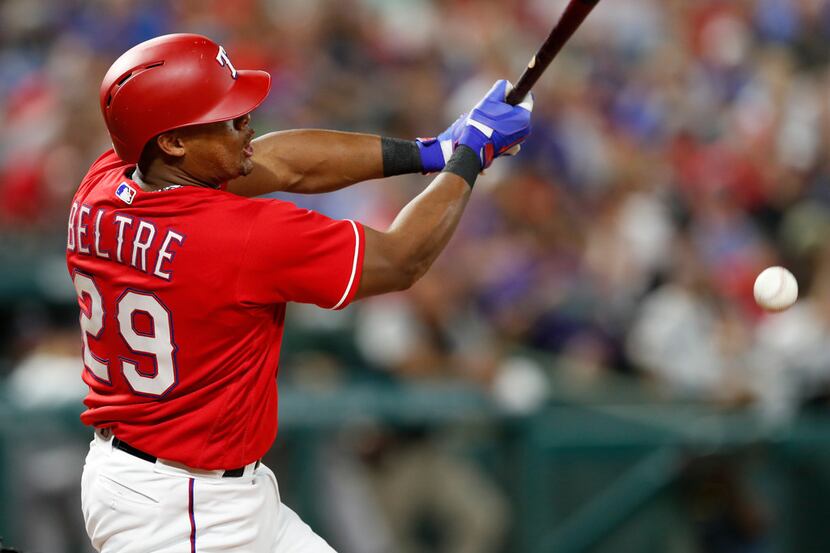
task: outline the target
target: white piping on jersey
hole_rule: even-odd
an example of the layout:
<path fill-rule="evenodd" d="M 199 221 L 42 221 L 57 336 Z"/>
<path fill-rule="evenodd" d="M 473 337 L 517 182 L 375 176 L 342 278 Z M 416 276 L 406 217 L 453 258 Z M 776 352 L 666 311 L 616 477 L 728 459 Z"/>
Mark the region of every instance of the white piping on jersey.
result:
<path fill-rule="evenodd" d="M 359 254 L 359 234 L 355 221 L 349 220 L 348 221 L 352 225 L 355 236 L 355 248 L 351 275 L 346 289 L 341 299 L 335 306 L 331 308 L 333 310 L 338 309 L 346 300 L 354 283 L 356 273 Z"/>

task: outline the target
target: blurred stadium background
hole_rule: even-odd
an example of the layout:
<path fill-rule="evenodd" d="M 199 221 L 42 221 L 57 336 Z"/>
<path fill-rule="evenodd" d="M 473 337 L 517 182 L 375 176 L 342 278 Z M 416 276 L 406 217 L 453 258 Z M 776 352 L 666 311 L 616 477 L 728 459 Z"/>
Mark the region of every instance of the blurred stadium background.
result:
<path fill-rule="evenodd" d="M 480 181 L 459 232 L 432 271 L 413 290 L 332 313 L 292 306 L 281 372 L 281 433 L 267 460 L 278 475 L 284 500 L 343 553 L 423 552 L 482 553 L 624 552 L 707 553 L 817 552 L 830 550 L 826 521 L 830 508 L 830 339 L 830 0 L 608 0 L 599 7 L 536 90 L 535 132 L 518 159 L 497 165 Z M 564 0 L 1 0 L 0 16 L 0 537 L 29 553 L 89 552 L 79 513 L 79 476 L 90 432 L 78 423 L 82 399 L 77 314 L 62 255 L 67 205 L 86 167 L 109 145 L 97 104 L 99 82 L 110 63 L 127 48 L 154 35 L 183 31 L 204 33 L 224 44 L 238 68 L 267 68 L 275 80 L 272 94 L 253 120 L 258 131 L 317 126 L 409 137 L 435 134 L 453 120 L 497 77 L 516 77 L 564 7 Z M 370 183 L 334 195 L 291 199 L 329 214 L 383 226 L 428 179 L 416 176 Z M 761 269 L 776 263 L 792 268 L 802 287 L 802 299 L 784 315 L 764 316 L 752 303 L 751 282 Z"/>

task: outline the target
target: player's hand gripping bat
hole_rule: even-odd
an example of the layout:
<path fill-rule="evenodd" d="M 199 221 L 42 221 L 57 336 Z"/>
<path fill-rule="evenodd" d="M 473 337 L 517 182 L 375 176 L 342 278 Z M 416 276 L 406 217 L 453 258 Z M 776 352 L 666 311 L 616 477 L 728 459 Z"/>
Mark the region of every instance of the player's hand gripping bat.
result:
<path fill-rule="evenodd" d="M 543 44 L 533 58 L 515 86 L 506 98 L 506 102 L 511 105 L 517 105 L 522 101 L 562 48 L 587 17 L 600 0 L 570 0 L 564 13 Z"/>

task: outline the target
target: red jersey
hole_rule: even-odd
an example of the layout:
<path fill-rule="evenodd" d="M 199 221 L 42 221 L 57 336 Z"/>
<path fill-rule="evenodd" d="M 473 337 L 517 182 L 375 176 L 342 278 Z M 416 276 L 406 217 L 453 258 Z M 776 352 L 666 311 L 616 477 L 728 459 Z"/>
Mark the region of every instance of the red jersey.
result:
<path fill-rule="evenodd" d="M 277 372 L 286 302 L 313 303 L 326 308 L 341 309 L 353 299 L 361 273 L 364 243 L 362 226 L 350 220 L 338 221 L 279 200 L 241 198 L 221 190 L 186 186 L 145 193 L 129 177 L 133 169 L 109 150 L 94 163 L 74 197 L 68 224 L 67 265 L 78 295 L 83 342 L 84 378 L 90 389 L 81 419 L 85 424 L 111 428 L 118 438 L 155 456 L 203 469 L 227 469 L 244 465 L 262 457 L 274 440 L 277 428 Z"/>

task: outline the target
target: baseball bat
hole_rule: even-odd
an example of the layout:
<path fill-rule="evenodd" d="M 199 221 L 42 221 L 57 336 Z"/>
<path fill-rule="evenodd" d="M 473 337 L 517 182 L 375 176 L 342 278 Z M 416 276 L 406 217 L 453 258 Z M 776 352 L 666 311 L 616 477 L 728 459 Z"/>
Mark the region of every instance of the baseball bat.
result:
<path fill-rule="evenodd" d="M 583 22 L 600 0 L 570 0 L 564 13 L 545 41 L 530 62 L 513 89 L 506 98 L 506 102 L 511 105 L 516 105 L 522 101 L 566 43 Z"/>

